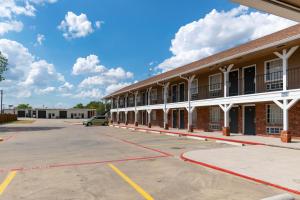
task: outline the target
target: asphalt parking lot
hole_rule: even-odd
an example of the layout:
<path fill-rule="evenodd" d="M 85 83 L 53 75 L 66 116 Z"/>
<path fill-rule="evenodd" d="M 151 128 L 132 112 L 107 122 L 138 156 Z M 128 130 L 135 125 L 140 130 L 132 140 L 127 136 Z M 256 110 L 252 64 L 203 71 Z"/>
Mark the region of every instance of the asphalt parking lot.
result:
<path fill-rule="evenodd" d="M 183 161 L 179 158 L 182 153 L 197 149 L 227 148 L 231 146 L 210 141 L 201 141 L 163 135 L 146 133 L 108 127 L 85 127 L 75 121 L 53 120 L 38 120 L 31 124 L 9 124 L 0 126 L 0 137 L 5 138 L 0 144 L 0 199 L 11 200 L 18 200 L 22 199 L 51 200 L 55 199 L 64 200 L 91 200 L 98 199 L 109 200 L 158 199 L 165 200 L 169 199 L 184 200 L 206 199 L 255 200 L 284 193 L 280 190 L 196 165 Z"/>

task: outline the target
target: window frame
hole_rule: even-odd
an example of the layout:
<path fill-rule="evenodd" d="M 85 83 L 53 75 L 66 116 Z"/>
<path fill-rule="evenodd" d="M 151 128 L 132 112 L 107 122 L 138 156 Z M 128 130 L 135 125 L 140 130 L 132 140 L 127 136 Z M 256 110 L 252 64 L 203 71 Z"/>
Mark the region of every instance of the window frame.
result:
<path fill-rule="evenodd" d="M 267 73 L 267 63 L 271 63 L 273 61 L 277 61 L 281 60 L 282 64 L 282 75 L 283 73 L 283 62 L 281 58 L 274 58 L 276 59 L 266 60 L 264 63 L 264 79 L 265 83 L 270 83 L 279 81 L 283 81 L 283 76 L 280 80 L 280 77 L 279 79 L 275 79 L 267 80 L 267 75 L 272 73 Z"/>
<path fill-rule="evenodd" d="M 218 91 L 222 90 L 222 85 L 221 87 L 222 81 L 222 73 L 218 73 L 210 75 L 209 76 L 209 91 L 211 92 Z M 219 87 L 215 89 L 211 89 L 211 84 L 212 86 L 211 82 L 211 78 L 213 77 L 217 77 L 215 76 L 220 76 L 220 82 L 218 83 L 212 84 L 215 85 L 219 84 Z"/>
<path fill-rule="evenodd" d="M 190 89 L 191 95 L 199 94 L 198 93 L 199 91 L 198 87 L 199 89 L 199 83 L 198 78 L 195 78 L 191 83 L 191 88 Z M 193 86 L 192 88 L 193 84 L 196 80 L 196 87 L 193 88 Z M 192 90 L 195 89 L 195 91 Z"/>
<path fill-rule="evenodd" d="M 267 126 L 283 126 L 283 113 L 282 109 L 275 104 L 267 104 L 266 107 L 266 120 Z M 272 108 L 275 109 L 273 108 L 279 109 L 279 112 L 271 113 L 271 108 Z M 280 116 L 276 116 L 274 119 L 274 115 L 279 113 L 282 115 Z"/>

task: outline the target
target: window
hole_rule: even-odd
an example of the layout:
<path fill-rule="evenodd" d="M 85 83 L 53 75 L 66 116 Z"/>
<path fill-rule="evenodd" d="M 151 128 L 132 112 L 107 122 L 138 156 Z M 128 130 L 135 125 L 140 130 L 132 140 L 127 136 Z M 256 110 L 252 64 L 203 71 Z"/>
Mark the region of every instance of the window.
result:
<path fill-rule="evenodd" d="M 267 105 L 267 124 L 270 125 L 282 125 L 283 121 L 283 113 L 282 109 L 275 104 L 269 104 L 271 105 Z"/>
<path fill-rule="evenodd" d="M 267 127 L 266 129 L 266 133 L 269 134 L 278 134 L 283 130 L 282 127 Z"/>
<path fill-rule="evenodd" d="M 131 96 L 129 98 L 129 104 L 132 105 L 134 104 L 134 98 L 135 97 Z"/>
<path fill-rule="evenodd" d="M 197 127 L 197 109 L 195 109 L 192 114 L 192 123 L 194 127 Z"/>
<path fill-rule="evenodd" d="M 210 123 L 219 123 L 221 119 L 220 116 L 220 108 L 218 107 L 210 107 Z"/>
<path fill-rule="evenodd" d="M 220 73 L 218 74 L 217 74 L 209 76 L 209 91 L 214 91 L 221 90 L 222 75 Z"/>
<path fill-rule="evenodd" d="M 193 94 L 197 94 L 198 92 L 198 79 L 194 79 L 191 84 L 191 92 L 192 96 Z"/>
<path fill-rule="evenodd" d="M 151 99 L 153 100 L 157 100 L 157 89 L 152 89 L 151 92 Z"/>
<path fill-rule="evenodd" d="M 283 66 L 282 59 L 276 59 L 274 60 L 273 60 L 265 62 L 265 82 L 271 82 L 278 81 L 282 81 Z"/>

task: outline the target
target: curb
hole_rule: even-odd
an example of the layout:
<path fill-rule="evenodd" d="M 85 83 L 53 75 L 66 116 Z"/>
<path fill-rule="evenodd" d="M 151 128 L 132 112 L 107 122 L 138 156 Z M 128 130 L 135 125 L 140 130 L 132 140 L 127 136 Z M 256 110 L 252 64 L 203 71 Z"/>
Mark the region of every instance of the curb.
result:
<path fill-rule="evenodd" d="M 120 127 L 126 127 L 127 129 L 139 131 L 144 132 L 150 132 L 165 133 L 166 135 L 173 136 L 177 135 L 178 136 L 189 136 L 189 137 L 194 139 L 198 138 L 203 140 L 207 140 L 209 139 L 218 141 L 222 141 L 230 143 L 238 143 L 244 145 L 267 145 L 263 143 L 262 143 L 247 141 L 238 140 L 232 139 L 228 139 L 215 137 L 199 135 L 198 134 L 184 133 L 177 132 L 164 130 L 151 129 L 147 128 L 132 127 L 128 126 L 119 125 L 117 126 L 113 125 L 113 127 L 119 128 Z"/>
<path fill-rule="evenodd" d="M 190 159 L 184 156 L 184 153 L 180 155 L 180 158 L 184 161 L 203 166 L 209 168 L 219 171 L 236 176 L 242 178 L 249 180 L 265 185 L 269 186 L 286 191 L 292 193 L 299 195 L 300 195 L 300 191 L 292 189 L 275 184 L 259 179 L 245 175 L 229 170 L 216 166 L 198 161 Z"/>

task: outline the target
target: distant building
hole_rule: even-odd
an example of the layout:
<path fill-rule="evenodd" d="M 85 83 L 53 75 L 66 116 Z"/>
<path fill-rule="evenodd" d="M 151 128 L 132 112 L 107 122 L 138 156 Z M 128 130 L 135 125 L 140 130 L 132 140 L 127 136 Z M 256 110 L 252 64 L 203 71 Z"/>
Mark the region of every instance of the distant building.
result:
<path fill-rule="evenodd" d="M 5 108 L 4 113 L 17 115 L 19 117 L 30 118 L 34 118 L 55 119 L 83 119 L 92 117 L 96 115 L 96 109 L 74 109 L 76 108 L 68 109 L 56 109 L 40 108 L 36 108 L 34 109 L 6 109 Z"/>

